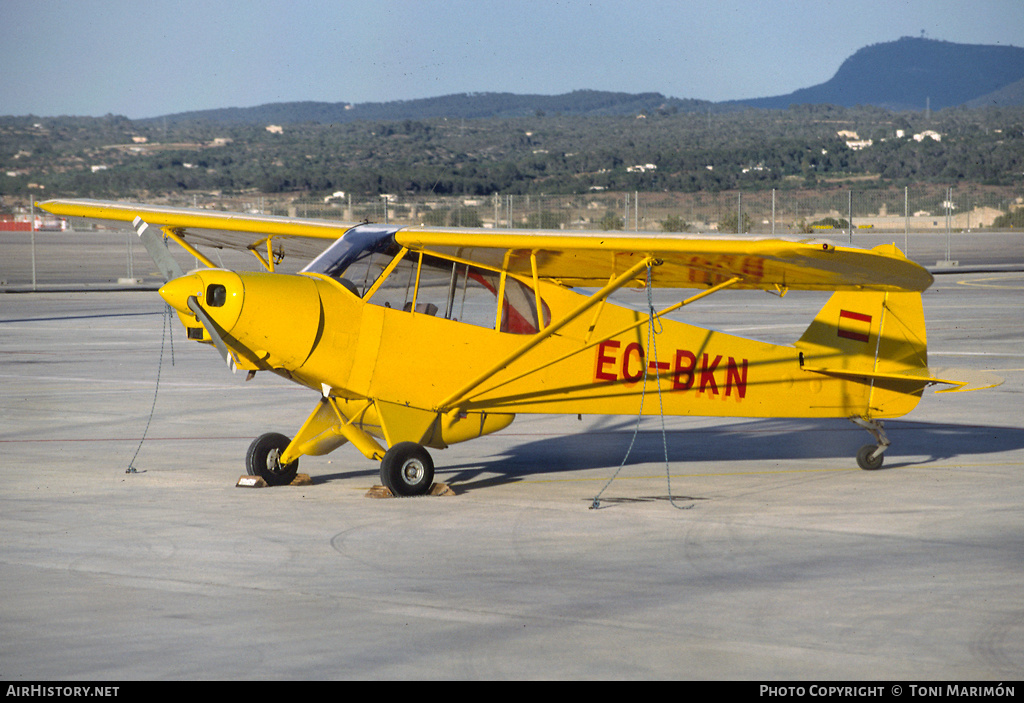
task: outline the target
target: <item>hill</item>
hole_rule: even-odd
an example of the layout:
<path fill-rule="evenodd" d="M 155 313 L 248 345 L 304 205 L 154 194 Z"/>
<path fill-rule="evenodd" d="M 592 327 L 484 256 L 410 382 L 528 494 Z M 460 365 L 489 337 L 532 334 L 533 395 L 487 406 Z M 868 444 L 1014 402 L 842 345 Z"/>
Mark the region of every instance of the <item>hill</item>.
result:
<path fill-rule="evenodd" d="M 467 93 L 412 100 L 363 103 L 291 102 L 178 113 L 139 122 L 239 124 L 290 124 L 303 123 L 336 124 L 370 120 L 392 121 L 440 118 L 459 119 L 508 118 L 548 115 L 589 117 L 697 112 L 720 113 L 745 108 L 782 109 L 801 104 L 826 104 L 847 107 L 869 105 L 897 111 L 937 110 L 961 105 L 969 107 L 1024 105 L 1024 49 L 1016 47 L 972 45 L 920 38 L 905 37 L 898 40 L 864 47 L 847 59 L 830 81 L 785 95 L 716 103 L 698 100 L 667 97 L 660 93 L 627 93 L 590 90 L 579 90 L 559 95 L 520 95 L 508 93 Z"/>
<path fill-rule="evenodd" d="M 1005 107 L 1024 106 L 1024 77 L 993 92 L 972 100 L 964 104 L 964 107 L 971 108 L 994 107 Z"/>
<path fill-rule="evenodd" d="M 242 124 L 347 123 L 365 120 L 396 121 L 400 120 L 442 118 L 459 119 L 527 117 L 542 114 L 584 116 L 634 115 L 644 113 L 706 110 L 714 104 L 704 101 L 669 98 L 659 93 L 645 93 L 635 94 L 588 90 L 579 90 L 561 95 L 519 95 L 508 93 L 467 93 L 412 100 L 364 103 L 289 102 L 269 104 L 246 108 L 228 108 L 180 113 L 153 119 L 172 123 L 202 122 Z"/>
<path fill-rule="evenodd" d="M 794 104 L 830 104 L 848 107 L 871 105 L 892 110 L 924 110 L 928 107 L 934 110 L 968 104 L 980 106 L 992 104 L 1005 106 L 1024 104 L 1024 93 L 1019 85 L 1013 90 L 1010 86 L 1024 79 L 1024 49 L 1010 46 L 968 45 L 929 39 L 905 37 L 896 41 L 872 45 L 859 50 L 842 64 L 836 74 L 827 82 L 780 96 L 738 101 L 733 104 L 770 109 L 784 109 Z"/>

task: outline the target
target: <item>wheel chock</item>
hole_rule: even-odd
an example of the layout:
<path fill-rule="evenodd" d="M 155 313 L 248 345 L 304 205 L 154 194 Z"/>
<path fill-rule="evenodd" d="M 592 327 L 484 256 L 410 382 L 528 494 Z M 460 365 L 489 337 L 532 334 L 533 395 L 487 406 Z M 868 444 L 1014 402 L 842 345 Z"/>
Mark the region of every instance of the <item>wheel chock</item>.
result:
<path fill-rule="evenodd" d="M 434 483 L 427 495 L 443 497 L 454 496 L 457 495 L 452 488 L 446 484 L 442 483 Z"/>
<path fill-rule="evenodd" d="M 443 483 L 434 483 L 425 495 L 430 496 L 445 497 L 457 495 L 451 487 Z M 367 491 L 364 497 L 371 498 L 391 498 L 395 497 L 391 490 L 382 485 L 375 485 Z"/>
<path fill-rule="evenodd" d="M 243 475 L 238 480 L 235 487 L 258 488 L 263 488 L 268 486 L 265 480 L 261 477 L 249 475 Z M 307 474 L 297 474 L 295 478 L 287 485 L 294 486 L 312 485 L 311 477 Z"/>
<path fill-rule="evenodd" d="M 390 498 L 394 497 L 393 493 L 387 487 L 380 485 L 373 485 L 365 495 L 365 497 L 372 498 Z"/>
<path fill-rule="evenodd" d="M 267 487 L 267 483 L 262 477 L 247 475 L 243 475 L 238 480 L 235 487 L 260 488 Z"/>

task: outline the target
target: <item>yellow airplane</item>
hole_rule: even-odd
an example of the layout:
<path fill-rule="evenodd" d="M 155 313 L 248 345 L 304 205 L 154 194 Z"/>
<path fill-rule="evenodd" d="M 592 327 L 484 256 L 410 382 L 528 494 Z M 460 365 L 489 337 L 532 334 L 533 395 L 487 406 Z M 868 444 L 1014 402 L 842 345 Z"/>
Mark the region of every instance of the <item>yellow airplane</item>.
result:
<path fill-rule="evenodd" d="M 433 228 L 332 222 L 85 200 L 51 200 L 38 205 L 54 215 L 131 222 L 167 281 L 159 294 L 177 311 L 189 338 L 216 346 L 231 370 L 269 371 L 318 392 L 314 409 L 292 439 L 273 432 L 257 438 L 247 451 L 246 470 L 275 486 L 293 481 L 301 455 L 325 455 L 348 441 L 367 458 L 380 461 L 381 482 L 398 496 L 425 494 L 433 484 L 434 464 L 426 448 L 440 449 L 501 430 L 519 413 L 656 414 L 734 417 L 847 417 L 867 429 L 876 440 L 858 451 L 857 462 L 863 469 L 878 469 L 889 443 L 880 420 L 908 414 L 930 384 L 950 384 L 955 391 L 985 387 L 985 382 L 945 379 L 929 371 L 921 294 L 933 277 L 891 245 L 862 250 L 820 240 Z M 835 291 L 793 347 L 756 341 L 669 320 L 666 314 L 725 289 Z M 699 291 L 660 311 L 640 312 L 613 304 L 608 297 L 623 287 L 694 289 Z M 262 263 L 263 271 L 236 272 L 217 267 L 196 245 L 248 250 Z M 175 241 L 206 266 L 184 274 L 165 245 Z M 298 274 L 274 273 L 284 255 L 313 259 Z M 660 387 L 662 404 L 640 401 Z"/>

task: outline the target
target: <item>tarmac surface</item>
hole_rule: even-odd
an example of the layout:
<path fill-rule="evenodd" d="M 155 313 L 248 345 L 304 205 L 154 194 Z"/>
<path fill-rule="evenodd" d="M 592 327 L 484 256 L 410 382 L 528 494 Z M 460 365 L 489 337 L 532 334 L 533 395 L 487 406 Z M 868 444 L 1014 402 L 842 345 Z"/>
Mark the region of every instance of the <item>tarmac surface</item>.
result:
<path fill-rule="evenodd" d="M 637 418 L 521 416 L 501 434 L 434 452 L 438 480 L 452 486 L 455 496 L 406 499 L 368 499 L 379 469 L 348 445 L 325 457 L 303 457 L 299 470 L 313 477 L 310 485 L 255 489 L 236 487 L 250 439 L 267 430 L 293 434 L 317 401 L 317 395 L 262 373 L 249 383 L 227 372 L 213 349 L 186 341 L 180 325 L 166 328 L 162 300 L 147 291 L 72 291 L 0 295 L 0 680 L 482 679 L 1015 680 L 1024 669 L 1024 273 L 994 270 L 982 273 L 943 273 L 924 295 L 932 366 L 991 370 L 1007 380 L 995 390 L 926 395 L 913 414 L 885 423 L 893 443 L 881 471 L 860 471 L 853 455 L 871 436 L 847 421 L 666 419 L 667 470 L 660 418 L 645 418 L 626 461 Z M 828 295 L 737 292 L 717 294 L 686 309 L 685 320 L 742 335 L 788 342 L 798 337 Z M 981 237 L 963 249 L 978 261 L 1024 261 L 1020 238 L 991 252 L 966 250 L 992 244 Z M 624 292 L 622 303 L 642 305 L 641 294 Z"/>

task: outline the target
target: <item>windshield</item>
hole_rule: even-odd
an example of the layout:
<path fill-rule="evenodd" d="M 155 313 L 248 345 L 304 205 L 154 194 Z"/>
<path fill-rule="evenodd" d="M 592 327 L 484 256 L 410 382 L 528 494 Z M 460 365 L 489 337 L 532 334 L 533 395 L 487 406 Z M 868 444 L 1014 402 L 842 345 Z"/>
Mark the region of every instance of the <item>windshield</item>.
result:
<path fill-rule="evenodd" d="M 550 310 L 543 300 L 541 316 L 536 309 L 536 297 L 529 287 L 509 276 L 505 281 L 500 317 L 497 313 L 497 295 L 501 288 L 499 272 L 414 251 L 409 251 L 395 265 L 370 299 L 370 303 L 395 310 L 431 315 L 493 329 L 500 318 L 499 331 L 517 334 L 535 334 L 541 326 L 540 317 L 544 326 L 550 323 Z M 402 248 L 395 240 L 395 233 L 402 227 L 366 224 L 351 229 L 301 271 L 330 276 L 360 297 L 365 297 Z"/>
<path fill-rule="evenodd" d="M 369 289 L 386 265 L 401 248 L 395 241 L 394 234 L 401 227 L 376 225 L 360 225 L 349 230 L 301 271 L 305 273 L 316 273 L 333 277 L 352 289 L 361 296 Z"/>

